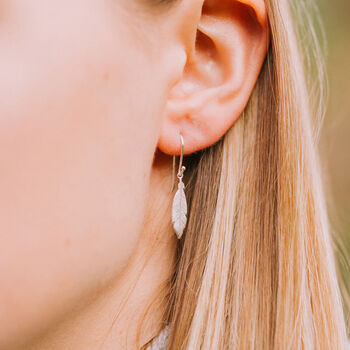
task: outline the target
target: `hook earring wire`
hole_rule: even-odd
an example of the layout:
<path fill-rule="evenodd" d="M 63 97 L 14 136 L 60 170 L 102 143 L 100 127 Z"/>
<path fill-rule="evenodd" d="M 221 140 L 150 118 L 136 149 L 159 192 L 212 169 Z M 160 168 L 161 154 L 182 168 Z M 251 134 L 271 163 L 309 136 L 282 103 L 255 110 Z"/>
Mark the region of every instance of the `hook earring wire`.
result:
<path fill-rule="evenodd" d="M 183 161 L 184 145 L 183 137 L 180 133 L 181 143 L 181 153 L 180 158 L 178 171 L 177 176 L 179 179 L 183 177 L 183 174 L 186 168 L 182 165 Z"/>
<path fill-rule="evenodd" d="M 174 176 L 175 172 L 176 157 L 174 154 L 173 159 L 173 166 L 172 170 L 173 168 L 172 175 L 172 184 L 173 184 L 171 192 L 173 192 L 175 188 L 175 174 Z"/>
<path fill-rule="evenodd" d="M 184 142 L 183 137 L 180 132 L 181 146 L 181 152 L 178 169 L 177 176 L 180 179 L 182 179 L 184 171 L 186 170 L 185 166 L 182 166 L 183 160 L 184 146 Z M 173 167 L 172 182 L 173 184 L 172 191 L 174 190 L 175 186 L 174 176 L 176 163 L 176 157 L 174 154 L 173 159 Z"/>

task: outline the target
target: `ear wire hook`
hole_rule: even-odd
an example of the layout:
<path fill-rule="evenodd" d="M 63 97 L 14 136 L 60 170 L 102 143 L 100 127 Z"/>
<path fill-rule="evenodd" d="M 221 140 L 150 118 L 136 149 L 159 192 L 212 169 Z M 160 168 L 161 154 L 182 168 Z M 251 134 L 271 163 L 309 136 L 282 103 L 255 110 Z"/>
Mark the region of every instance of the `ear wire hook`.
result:
<path fill-rule="evenodd" d="M 179 179 L 183 177 L 183 174 L 186 168 L 182 165 L 183 159 L 184 147 L 184 143 L 182 135 L 180 133 L 181 143 L 181 152 L 179 165 L 178 172 L 177 176 Z"/>
<path fill-rule="evenodd" d="M 175 154 L 173 157 L 173 164 L 172 179 L 172 184 L 173 184 L 171 192 L 173 192 L 175 187 L 175 175 L 174 177 L 175 169 L 175 160 L 176 162 L 175 158 Z"/>
<path fill-rule="evenodd" d="M 183 161 L 184 146 L 184 142 L 183 137 L 180 132 L 181 146 L 181 153 L 179 162 L 179 166 L 177 174 L 178 179 L 182 179 L 184 171 L 186 170 L 185 166 L 182 165 Z M 173 164 L 172 181 L 173 185 L 172 190 L 173 191 L 175 187 L 174 175 L 175 171 L 176 160 L 176 156 L 174 154 L 173 159 Z"/>

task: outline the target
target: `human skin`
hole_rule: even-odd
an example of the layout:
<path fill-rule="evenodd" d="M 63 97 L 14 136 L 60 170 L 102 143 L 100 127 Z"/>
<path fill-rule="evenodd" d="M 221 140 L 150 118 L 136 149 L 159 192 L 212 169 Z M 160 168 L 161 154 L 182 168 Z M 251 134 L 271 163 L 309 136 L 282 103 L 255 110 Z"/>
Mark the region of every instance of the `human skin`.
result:
<path fill-rule="evenodd" d="M 177 239 L 171 227 L 170 210 L 171 197 L 172 155 L 180 155 L 179 131 L 183 134 L 186 154 L 208 147 L 219 139 L 237 119 L 247 103 L 265 57 L 269 39 L 266 11 L 262 0 L 229 1 L 178 0 L 168 4 L 160 4 L 153 0 L 3 0 L 0 5 L 0 274 L 0 349 L 52 349 L 136 349 L 135 336 L 136 322 L 161 282 L 170 276 Z M 160 325 L 160 310 L 149 317 L 146 330 L 140 339 L 145 343 L 158 332 Z M 154 242 L 161 242 L 148 261 L 144 256 Z M 127 303 L 123 303 L 129 287 L 136 285 Z"/>

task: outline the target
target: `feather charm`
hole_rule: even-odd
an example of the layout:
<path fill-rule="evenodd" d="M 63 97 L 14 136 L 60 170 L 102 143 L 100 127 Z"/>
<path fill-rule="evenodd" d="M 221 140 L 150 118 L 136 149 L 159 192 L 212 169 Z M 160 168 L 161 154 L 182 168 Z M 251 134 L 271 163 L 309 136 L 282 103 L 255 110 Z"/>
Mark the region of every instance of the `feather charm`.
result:
<path fill-rule="evenodd" d="M 184 183 L 183 183 L 181 178 L 178 180 L 180 180 L 178 184 L 178 188 L 173 200 L 172 209 L 172 221 L 174 229 L 178 238 L 179 239 L 180 239 L 183 233 L 183 231 L 186 225 L 187 219 L 186 214 L 187 216 L 187 205 L 186 198 L 184 190 Z"/>

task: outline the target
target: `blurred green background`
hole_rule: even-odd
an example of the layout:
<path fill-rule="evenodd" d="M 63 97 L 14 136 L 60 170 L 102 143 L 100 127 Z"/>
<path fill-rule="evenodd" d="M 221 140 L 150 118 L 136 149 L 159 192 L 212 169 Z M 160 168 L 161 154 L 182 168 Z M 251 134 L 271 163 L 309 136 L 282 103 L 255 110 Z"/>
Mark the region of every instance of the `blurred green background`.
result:
<path fill-rule="evenodd" d="M 322 130 L 320 143 L 322 159 L 328 170 L 327 191 L 327 200 L 333 228 L 345 244 L 346 251 L 350 254 L 350 0 L 319 0 L 317 1 L 326 35 L 327 49 L 326 61 L 329 84 L 329 97 L 327 111 Z M 346 269 L 344 262 L 342 272 L 345 278 L 348 289 L 350 285 L 350 271 Z M 339 254 L 338 260 L 345 260 Z"/>

